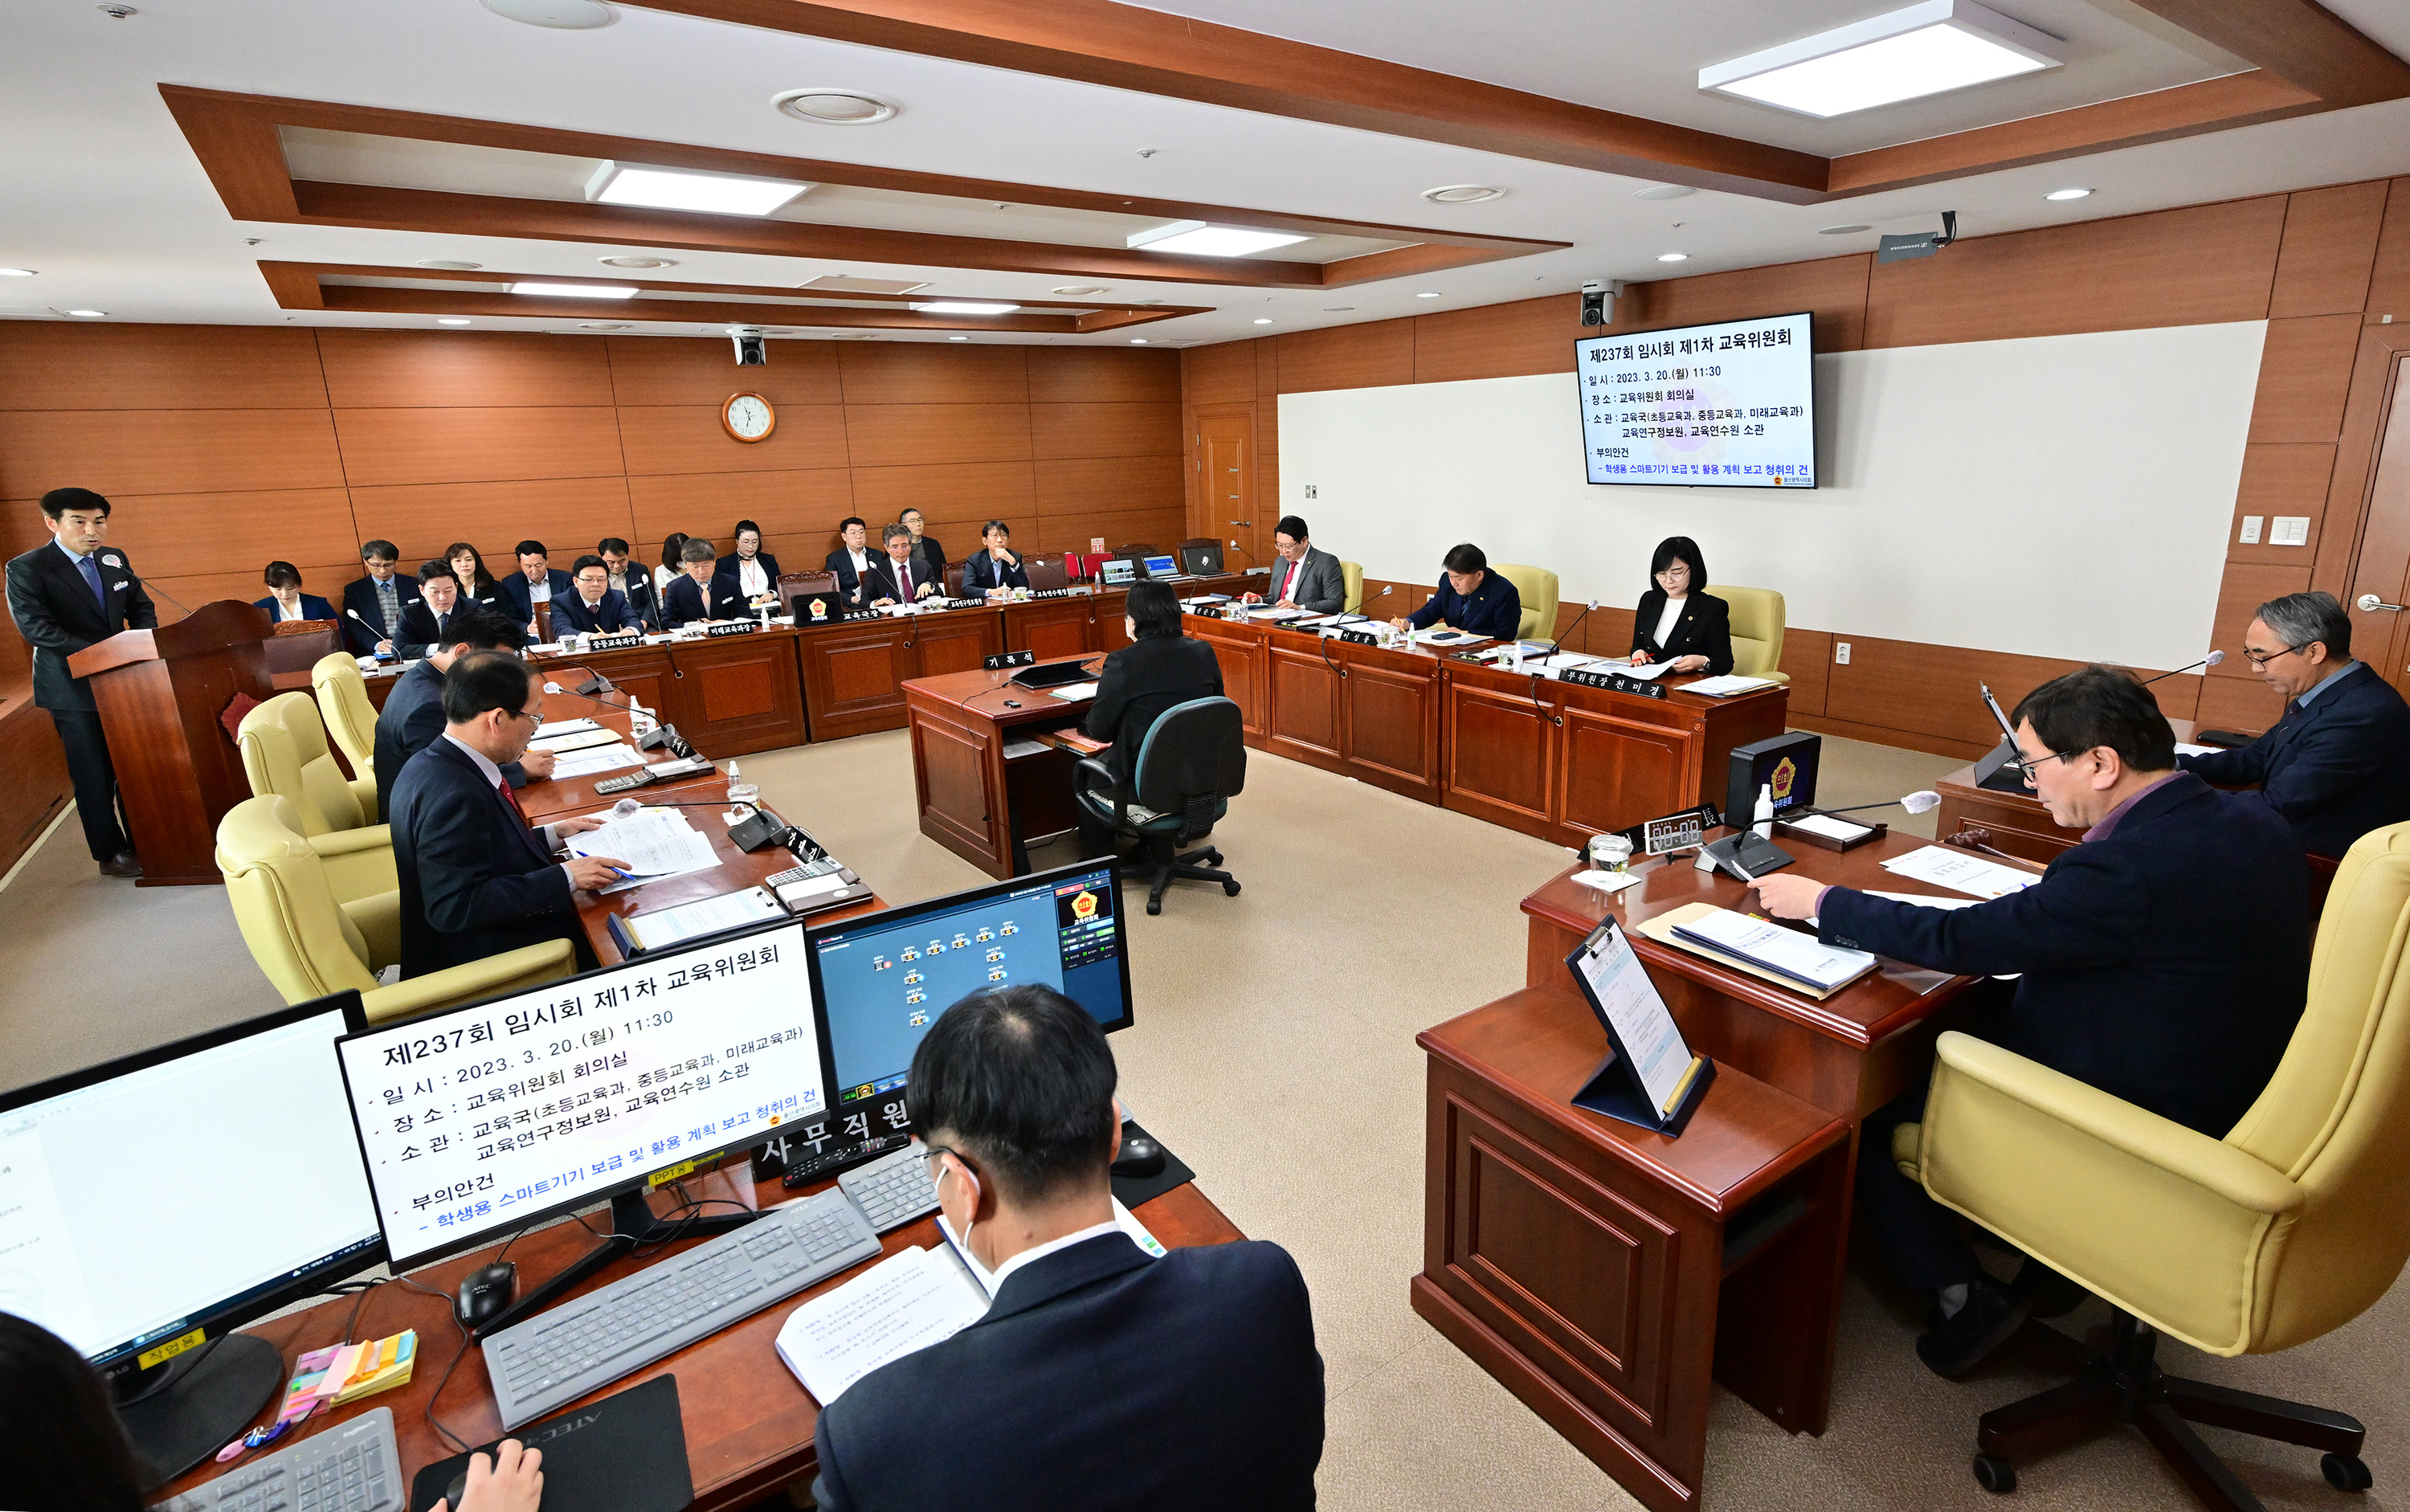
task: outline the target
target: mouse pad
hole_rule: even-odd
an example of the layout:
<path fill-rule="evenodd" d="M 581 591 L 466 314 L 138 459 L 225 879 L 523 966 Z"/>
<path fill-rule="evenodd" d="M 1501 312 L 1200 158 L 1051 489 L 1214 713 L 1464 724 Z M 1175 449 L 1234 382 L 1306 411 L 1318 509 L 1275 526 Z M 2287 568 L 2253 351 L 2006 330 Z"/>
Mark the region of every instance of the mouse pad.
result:
<path fill-rule="evenodd" d="M 1195 1179 L 1195 1171 L 1166 1146 L 1164 1170 L 1155 1175 L 1148 1177 L 1112 1176 L 1111 1183 L 1113 1195 L 1127 1208 L 1134 1210 L 1142 1203 Z M 1137 1132 L 1155 1138 L 1134 1121 L 1127 1127 Z"/>
<path fill-rule="evenodd" d="M 543 1452 L 544 1505 L 585 1512 L 682 1512 L 694 1499 L 675 1376 L 663 1375 L 553 1418 L 528 1424 L 506 1435 Z M 465 1453 L 422 1468 L 413 1479 L 410 1512 L 428 1512 L 468 1464 Z M 494 1442 L 472 1451 L 491 1454 Z"/>

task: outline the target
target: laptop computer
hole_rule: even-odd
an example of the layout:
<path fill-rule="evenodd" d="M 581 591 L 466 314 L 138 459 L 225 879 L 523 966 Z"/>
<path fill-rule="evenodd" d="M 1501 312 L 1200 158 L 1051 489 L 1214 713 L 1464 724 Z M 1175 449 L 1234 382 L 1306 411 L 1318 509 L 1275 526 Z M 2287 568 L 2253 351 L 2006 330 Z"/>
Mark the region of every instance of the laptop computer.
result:
<path fill-rule="evenodd" d="M 1211 575 L 1220 574 L 1224 569 L 1223 548 L 1217 545 L 1182 546 L 1179 554 L 1183 571 L 1190 575 Z"/>
<path fill-rule="evenodd" d="M 1101 563 L 1101 581 L 1108 586 L 1126 586 L 1140 579 L 1140 564 L 1128 559 L 1110 559 Z"/>
<path fill-rule="evenodd" d="M 1180 577 L 1183 575 L 1176 558 L 1170 554 L 1144 557 L 1143 561 L 1146 576 L 1152 580 L 1163 580 Z"/>

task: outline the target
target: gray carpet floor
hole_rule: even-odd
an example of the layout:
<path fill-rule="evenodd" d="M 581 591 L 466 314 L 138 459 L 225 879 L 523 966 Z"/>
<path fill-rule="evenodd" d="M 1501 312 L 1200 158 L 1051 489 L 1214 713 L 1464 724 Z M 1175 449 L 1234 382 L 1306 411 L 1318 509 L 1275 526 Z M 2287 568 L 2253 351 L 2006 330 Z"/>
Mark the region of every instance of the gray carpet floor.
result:
<path fill-rule="evenodd" d="M 1521 985 L 1525 932 L 1517 901 L 1571 859 L 1563 849 L 1260 753 L 1216 840 L 1245 889 L 1236 899 L 1207 884 L 1178 884 L 1158 919 L 1130 910 L 1137 1025 L 1113 1040 L 1127 1098 L 1146 1125 L 1199 1171 L 1200 1185 L 1244 1231 L 1287 1246 L 1308 1277 L 1328 1380 L 1328 1439 L 1320 1479 L 1323 1505 L 1343 1512 L 1423 1505 L 1546 1511 L 1638 1505 L 1409 1310 L 1407 1282 L 1421 1265 L 1424 1069 L 1415 1033 Z M 1794 1437 L 1720 1391 L 1709 1440 L 1708 1506 L 1779 1512 L 1976 1507 L 2184 1509 L 2196 1504 L 2137 1436 L 2114 1436 L 2024 1465 L 2015 1503 L 1995 1502 L 1967 1474 L 1976 1416 L 2051 1382 L 2011 1362 L 1954 1384 L 1931 1378 L 1911 1354 L 1918 1304 L 1859 1263 L 1846 1287 L 1832 1427 L 1820 1438 Z M 216 889 L 137 889 L 94 876 L 70 818 L 0 895 L 0 1085 L 19 1083 L 275 1006 Z M 2388 1489 L 2410 1392 L 2396 1351 L 2410 1345 L 2400 1287 L 2379 1308 L 2329 1337 L 2276 1357 L 2225 1361 L 2166 1346 L 2170 1370 L 2353 1412 L 2369 1424 L 2377 1490 L 2356 1504 L 2324 1486 L 2315 1454 L 2204 1430 L 2272 1508 L 2410 1505 Z M 916 831 L 908 745 L 897 732 L 743 759 L 779 812 L 811 829 L 890 899 L 903 902 L 980 883 L 983 875 Z M 1834 806 L 1897 797 L 1959 763 L 1827 736 L 1821 797 Z M 1930 835 L 1932 819 L 1894 815 L 1894 826 Z M 2096 1304 L 2068 1321 L 2079 1329 L 2106 1316 Z"/>

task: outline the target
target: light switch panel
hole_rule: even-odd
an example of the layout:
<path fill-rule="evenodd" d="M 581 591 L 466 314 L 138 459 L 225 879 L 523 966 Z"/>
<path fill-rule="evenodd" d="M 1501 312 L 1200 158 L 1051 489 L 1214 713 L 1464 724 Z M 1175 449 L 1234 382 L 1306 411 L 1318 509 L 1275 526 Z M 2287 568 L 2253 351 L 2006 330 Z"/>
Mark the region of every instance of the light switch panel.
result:
<path fill-rule="evenodd" d="M 2240 544 L 2250 545 L 2260 543 L 2262 534 L 2263 516 L 2243 516 L 2238 539 Z"/>
<path fill-rule="evenodd" d="M 2272 516 L 2270 539 L 2272 545 L 2282 546 L 2301 546 L 2306 545 L 2309 531 L 2310 516 Z"/>

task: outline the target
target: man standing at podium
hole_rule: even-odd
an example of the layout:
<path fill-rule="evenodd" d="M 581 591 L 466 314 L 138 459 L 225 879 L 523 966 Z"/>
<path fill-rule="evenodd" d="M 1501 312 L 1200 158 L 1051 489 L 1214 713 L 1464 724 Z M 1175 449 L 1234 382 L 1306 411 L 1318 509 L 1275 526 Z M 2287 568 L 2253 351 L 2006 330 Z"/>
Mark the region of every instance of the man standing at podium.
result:
<path fill-rule="evenodd" d="M 85 678 L 73 676 L 65 666 L 68 656 L 127 629 L 156 629 L 157 612 L 122 552 L 105 546 L 110 505 L 106 498 L 86 488 L 64 487 L 49 491 L 39 502 L 53 541 L 10 560 L 6 573 L 10 614 L 32 650 L 36 704 L 50 711 L 63 746 L 89 849 L 104 875 L 138 879 L 142 871 L 120 819 L 117 783 L 93 692 Z"/>

